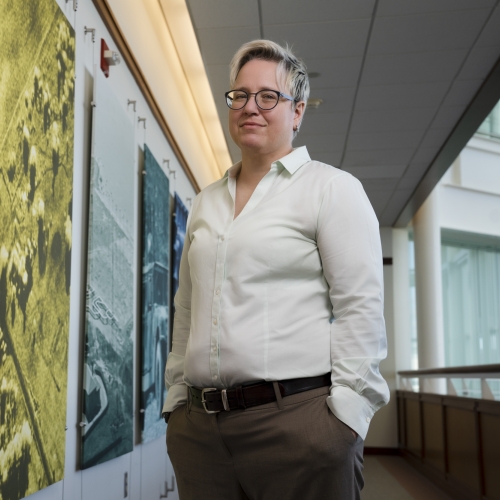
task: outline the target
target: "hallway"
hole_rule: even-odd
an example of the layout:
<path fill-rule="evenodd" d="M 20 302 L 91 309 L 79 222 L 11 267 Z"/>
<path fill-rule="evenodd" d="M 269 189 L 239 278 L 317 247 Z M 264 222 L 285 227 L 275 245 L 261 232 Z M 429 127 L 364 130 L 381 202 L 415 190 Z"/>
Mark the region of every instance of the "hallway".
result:
<path fill-rule="evenodd" d="M 440 490 L 411 466 L 402 458 L 398 456 L 369 455 L 364 458 L 365 470 L 364 468 L 365 485 L 361 496 L 362 500 L 453 500 L 448 495 Z"/>

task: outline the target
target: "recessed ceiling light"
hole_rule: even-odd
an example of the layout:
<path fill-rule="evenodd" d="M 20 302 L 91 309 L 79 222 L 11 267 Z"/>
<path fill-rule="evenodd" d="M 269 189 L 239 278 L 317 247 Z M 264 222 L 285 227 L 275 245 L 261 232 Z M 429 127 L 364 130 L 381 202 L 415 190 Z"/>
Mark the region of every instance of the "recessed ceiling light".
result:
<path fill-rule="evenodd" d="M 306 108 L 316 109 L 322 104 L 323 100 L 318 98 L 309 98 L 307 102 L 307 104 Z"/>
<path fill-rule="evenodd" d="M 308 74 L 309 78 L 316 78 L 320 76 L 320 73 L 318 72 L 309 72 Z"/>

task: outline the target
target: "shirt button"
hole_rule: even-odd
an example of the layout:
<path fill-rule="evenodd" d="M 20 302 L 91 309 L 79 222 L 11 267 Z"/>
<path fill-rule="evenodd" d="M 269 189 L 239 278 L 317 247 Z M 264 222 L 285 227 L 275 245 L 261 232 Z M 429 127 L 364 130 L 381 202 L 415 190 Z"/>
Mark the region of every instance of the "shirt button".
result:
<path fill-rule="evenodd" d="M 222 235 L 221 238 L 222 241 L 226 240 L 225 239 L 224 235 Z"/>
<path fill-rule="evenodd" d="M 213 380 L 216 380 L 217 379 L 217 375 L 213 375 Z"/>
<path fill-rule="evenodd" d="M 218 351 L 217 350 L 217 347 L 214 346 L 212 350 L 214 352 Z"/>
<path fill-rule="evenodd" d="M 370 423 L 371 420 L 370 417 L 366 417 L 366 422 L 369 423 Z"/>
<path fill-rule="evenodd" d="M 219 295 L 220 293 L 220 289 L 217 289 L 216 291 L 216 295 Z"/>
<path fill-rule="evenodd" d="M 217 325 L 217 319 L 214 319 L 213 322 L 214 325 Z"/>

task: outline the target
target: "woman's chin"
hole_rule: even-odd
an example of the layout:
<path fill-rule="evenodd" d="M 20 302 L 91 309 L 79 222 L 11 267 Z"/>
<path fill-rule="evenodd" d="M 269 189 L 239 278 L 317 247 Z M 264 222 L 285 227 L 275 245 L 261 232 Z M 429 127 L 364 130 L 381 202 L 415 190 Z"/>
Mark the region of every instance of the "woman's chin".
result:
<path fill-rule="evenodd" d="M 253 134 L 251 135 L 247 135 L 238 141 L 238 146 L 243 150 L 260 150 L 265 146 L 265 142 L 262 137 L 258 137 L 258 136 Z"/>

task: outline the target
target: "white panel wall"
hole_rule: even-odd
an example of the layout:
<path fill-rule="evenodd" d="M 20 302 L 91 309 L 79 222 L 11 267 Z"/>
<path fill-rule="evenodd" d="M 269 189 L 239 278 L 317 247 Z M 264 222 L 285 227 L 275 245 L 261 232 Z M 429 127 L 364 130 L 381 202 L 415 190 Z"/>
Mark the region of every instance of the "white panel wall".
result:
<path fill-rule="evenodd" d="M 500 236 L 500 141 L 474 136 L 467 145 L 439 184 L 439 223 L 441 227 L 461 231 L 496 236 Z"/>
<path fill-rule="evenodd" d="M 90 161 L 91 107 L 94 64 L 99 64 L 100 41 L 103 37 L 110 48 L 116 50 L 114 43 L 97 13 L 91 0 L 79 0 L 77 13 L 73 9 L 73 1 L 57 0 L 76 32 L 75 156 L 74 168 L 73 234 L 68 376 L 67 418 L 65 476 L 64 480 L 27 497 L 31 500 L 120 500 L 125 498 L 133 500 L 156 500 L 166 493 L 166 481 L 170 489 L 172 484 L 173 470 L 167 455 L 164 437 L 144 445 L 139 443 L 138 415 L 135 416 L 134 452 L 83 471 L 79 470 L 80 437 L 79 428 L 81 401 L 81 376 L 83 353 L 83 334 L 86 249 L 86 217 Z M 175 176 L 170 174 L 170 188 L 172 195 L 176 190 L 189 208 L 195 192 L 154 118 L 124 62 L 118 66 L 111 68 L 109 82 L 117 96 L 136 124 L 135 139 L 137 186 L 134 200 L 130 200 L 136 207 L 136 227 L 138 232 L 139 169 L 141 150 L 145 141 L 161 166 L 164 159 L 170 159 L 170 169 L 175 170 Z M 139 251 L 140 241 L 137 237 L 135 269 L 139 269 L 140 260 Z M 84 35 L 84 26 L 97 30 L 94 44 L 91 34 Z M 164 498 L 178 500 L 177 491 L 170 491 Z M 127 99 L 137 100 L 136 113 L 127 103 Z M 140 348 L 136 345 L 135 374 L 138 368 Z M 140 280 L 137 274 L 135 296 L 137 305 Z M 137 122 L 138 117 L 146 117 L 146 129 Z M 140 323 L 138 304 L 135 326 L 136 333 Z M 134 387 L 136 402 L 138 387 Z"/>
<path fill-rule="evenodd" d="M 397 448 L 397 420 L 396 389 L 396 362 L 394 318 L 394 295 L 399 292 L 394 290 L 393 279 L 393 265 L 384 265 L 384 315 L 385 319 L 388 345 L 388 351 L 387 358 L 381 362 L 380 371 L 387 382 L 390 390 L 391 398 L 390 403 L 377 412 L 372 420 L 367 437 L 365 441 L 365 447 Z M 380 228 L 383 258 L 393 258 L 393 229 L 389 227 Z"/>

